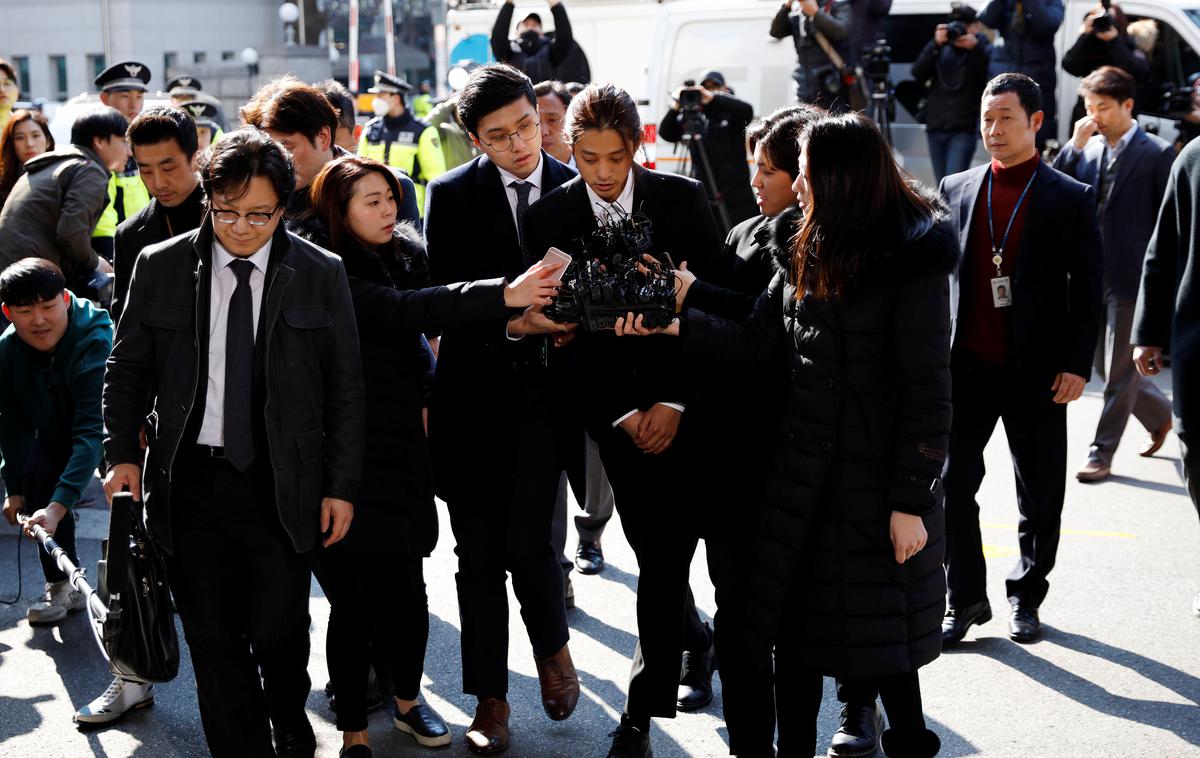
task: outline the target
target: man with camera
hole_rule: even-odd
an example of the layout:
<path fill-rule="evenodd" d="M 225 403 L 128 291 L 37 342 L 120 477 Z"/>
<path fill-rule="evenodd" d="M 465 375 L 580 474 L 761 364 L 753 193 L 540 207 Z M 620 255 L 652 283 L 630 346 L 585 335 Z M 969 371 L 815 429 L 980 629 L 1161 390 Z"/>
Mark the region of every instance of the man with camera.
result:
<path fill-rule="evenodd" d="M 841 0 L 786 0 L 771 22 L 770 35 L 778 40 L 792 37 L 797 55 L 797 66 L 793 74 L 798 102 L 816 104 L 834 111 L 846 110 L 849 100 L 849 86 L 843 78 L 852 26 L 850 1 Z"/>
<path fill-rule="evenodd" d="M 753 106 L 735 97 L 720 71 L 710 70 L 701 75 L 699 87 L 693 80 L 684 81 L 684 86 L 673 93 L 673 104 L 659 125 L 658 136 L 669 142 L 686 144 L 692 161 L 692 176 L 705 185 L 716 217 L 726 233 L 734 226 L 759 213 L 750 188 L 749 165 L 746 156 L 745 131 L 753 119 Z"/>
<path fill-rule="evenodd" d="M 1123 11 L 1109 0 L 1101 0 L 1086 17 L 1076 41 L 1064 55 L 1062 65 L 1066 73 L 1082 78 L 1104 66 L 1114 66 L 1128 72 L 1136 82 L 1141 82 L 1149 73 L 1149 64 L 1145 56 L 1134 44 L 1127 34 L 1128 21 Z M 1072 123 L 1077 122 L 1087 114 L 1082 96 L 1077 99 L 1072 115 Z M 1138 106 L 1135 102 L 1133 114 L 1137 114 Z"/>
<path fill-rule="evenodd" d="M 1063 20 L 1065 10 L 1063 0 L 990 0 L 978 18 L 986 26 L 996 30 L 1003 37 L 1003 44 L 994 48 L 989 73 L 993 77 L 1006 73 L 1022 73 L 1035 80 L 1041 90 L 1044 120 L 1036 141 L 1039 151 L 1043 148 L 1045 141 L 1057 135 L 1057 114 L 1056 89 L 1057 77 L 1054 38 Z"/>
<path fill-rule="evenodd" d="M 946 176 L 967 170 L 971 165 L 977 142 L 980 98 L 988 80 L 988 68 L 991 46 L 974 9 L 960 4 L 951 11 L 949 23 L 938 25 L 934 37 L 924 48 L 912 66 L 912 75 L 918 81 L 927 82 L 926 134 L 935 177 L 939 182 Z"/>

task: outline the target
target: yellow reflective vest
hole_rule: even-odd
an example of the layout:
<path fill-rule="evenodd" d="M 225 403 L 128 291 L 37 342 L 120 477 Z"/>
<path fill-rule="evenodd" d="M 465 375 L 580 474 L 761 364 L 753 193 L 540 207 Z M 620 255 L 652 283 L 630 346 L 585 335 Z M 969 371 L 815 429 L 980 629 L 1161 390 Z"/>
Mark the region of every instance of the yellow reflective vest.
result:
<path fill-rule="evenodd" d="M 385 116 L 372 119 L 364 127 L 357 152 L 359 156 L 367 157 L 403 171 L 413 180 L 416 188 L 418 207 L 423 216 L 425 201 L 425 185 L 446 171 L 445 162 L 437 130 L 414 117 L 408 110 L 400 116 L 395 118 Z"/>
<path fill-rule="evenodd" d="M 102 214 L 93 233 L 92 237 L 114 237 L 118 225 L 144 208 L 150 201 L 150 195 L 140 177 L 136 163 L 131 156 L 123 172 L 110 174 L 108 189 L 109 202 Z"/>

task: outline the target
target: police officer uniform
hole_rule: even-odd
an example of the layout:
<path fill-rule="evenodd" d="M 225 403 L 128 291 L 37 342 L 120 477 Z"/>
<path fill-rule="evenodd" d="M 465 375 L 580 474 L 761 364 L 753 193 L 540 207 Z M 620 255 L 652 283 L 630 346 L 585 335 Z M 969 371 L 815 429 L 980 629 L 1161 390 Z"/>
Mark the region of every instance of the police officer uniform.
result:
<path fill-rule="evenodd" d="M 166 93 L 170 98 L 174 106 L 186 108 L 186 104 L 197 100 L 211 103 L 215 107 L 216 111 L 212 119 L 216 125 L 210 144 L 216 142 L 223 134 L 227 124 L 226 118 L 219 100 L 203 90 L 202 82 L 196 76 L 185 74 L 171 78 L 166 85 Z"/>
<path fill-rule="evenodd" d="M 180 107 L 192 116 L 197 126 L 198 132 L 207 128 L 209 136 L 207 144 L 201 144 L 199 149 L 204 149 L 216 143 L 224 134 L 219 122 L 219 109 L 211 97 L 204 93 L 200 93 L 196 99 L 185 103 Z"/>
<path fill-rule="evenodd" d="M 140 178 L 135 159 L 131 156 L 122 172 L 111 174 L 108 189 L 109 202 L 102 214 L 93 233 L 93 249 L 111 260 L 113 251 L 113 240 L 117 226 L 150 203 L 150 195 Z M 147 91 L 151 74 L 148 67 L 136 61 L 122 61 L 108 68 L 95 78 L 94 85 L 102 92 L 117 92 L 131 90 Z"/>
<path fill-rule="evenodd" d="M 358 149 L 358 155 L 374 159 L 408 174 L 415 184 L 418 207 L 423 214 L 425 202 L 425 187 L 433 179 L 445 172 L 445 161 L 436 129 L 418 119 L 407 109 L 398 117 L 378 116 L 365 125 Z M 376 71 L 375 86 L 367 90 L 372 93 L 407 94 L 413 87 L 399 77 Z"/>

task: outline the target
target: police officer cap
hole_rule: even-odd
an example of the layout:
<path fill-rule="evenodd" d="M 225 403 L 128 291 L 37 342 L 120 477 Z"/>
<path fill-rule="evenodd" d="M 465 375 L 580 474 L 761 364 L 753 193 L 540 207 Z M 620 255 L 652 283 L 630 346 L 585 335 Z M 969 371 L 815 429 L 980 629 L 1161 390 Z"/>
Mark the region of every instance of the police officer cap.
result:
<path fill-rule="evenodd" d="M 218 108 L 210 102 L 197 100 L 183 104 L 181 107 L 191 115 L 198 125 L 204 126 L 215 127 L 218 114 Z"/>
<path fill-rule="evenodd" d="M 408 82 L 398 76 L 393 75 L 377 70 L 375 73 L 375 86 L 368 89 L 368 93 L 379 93 L 402 94 L 406 93 L 414 89 Z"/>
<path fill-rule="evenodd" d="M 174 77 L 167 82 L 166 89 L 169 94 L 176 95 L 193 95 L 199 93 L 203 88 L 200 80 L 189 74 L 186 74 Z"/>
<path fill-rule="evenodd" d="M 108 68 L 95 78 L 94 85 L 102 92 L 133 90 L 146 91 L 151 75 L 149 68 L 140 62 L 134 61 L 123 61 Z"/>
<path fill-rule="evenodd" d="M 709 70 L 702 73 L 698 80 L 698 82 L 702 85 L 707 82 L 711 82 L 720 87 L 726 86 L 726 80 L 722 73 L 716 70 Z"/>

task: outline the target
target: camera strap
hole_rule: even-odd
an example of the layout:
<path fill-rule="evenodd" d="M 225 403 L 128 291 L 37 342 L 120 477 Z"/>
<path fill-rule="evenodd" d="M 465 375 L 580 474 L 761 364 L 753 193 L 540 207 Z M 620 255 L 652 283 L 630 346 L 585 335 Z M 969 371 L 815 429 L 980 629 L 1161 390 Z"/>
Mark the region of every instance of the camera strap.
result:
<path fill-rule="evenodd" d="M 821 31 L 814 28 L 814 35 L 818 44 L 833 64 L 841 73 L 845 68 L 845 61 L 836 50 L 828 39 Z"/>

